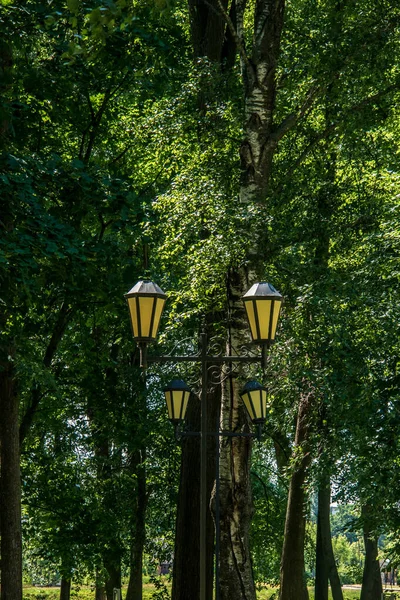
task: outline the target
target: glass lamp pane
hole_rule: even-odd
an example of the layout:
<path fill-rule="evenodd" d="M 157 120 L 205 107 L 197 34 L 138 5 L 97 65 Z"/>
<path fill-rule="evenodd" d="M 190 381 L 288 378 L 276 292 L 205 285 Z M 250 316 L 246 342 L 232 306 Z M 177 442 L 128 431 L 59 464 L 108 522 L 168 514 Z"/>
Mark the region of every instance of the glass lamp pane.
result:
<path fill-rule="evenodd" d="M 137 309 L 136 298 L 132 297 L 133 298 L 128 298 L 128 304 L 130 312 L 134 338 L 139 336 L 139 329 L 137 315 Z"/>
<path fill-rule="evenodd" d="M 252 399 L 252 404 L 254 408 L 254 418 L 252 419 L 259 419 L 262 411 L 261 406 L 261 394 L 260 390 L 256 390 L 251 392 L 250 391 L 251 401 Z"/>
<path fill-rule="evenodd" d="M 270 324 L 271 310 L 272 300 L 257 300 L 256 303 L 259 326 L 259 335 L 258 339 L 265 340 L 270 340 Z"/>
<path fill-rule="evenodd" d="M 242 396 L 243 401 L 247 410 L 251 420 L 254 420 L 255 416 L 254 410 L 251 401 L 250 396 L 251 395 L 247 393 Z"/>
<path fill-rule="evenodd" d="M 266 416 L 266 405 L 267 395 L 265 390 L 263 389 L 262 389 L 258 392 L 257 397 L 257 403 L 255 400 L 254 403 L 256 413 L 256 417 L 254 418 L 258 419 L 265 420 Z"/>
<path fill-rule="evenodd" d="M 182 408 L 181 418 L 184 419 L 185 417 L 186 412 L 189 399 L 190 395 L 190 392 L 185 391 L 184 396 Z"/>
<path fill-rule="evenodd" d="M 153 324 L 151 337 L 156 338 L 160 321 L 161 316 L 165 303 L 165 299 L 160 298 L 156 298 L 156 305 Z"/>
<path fill-rule="evenodd" d="M 276 339 L 275 338 L 278 321 L 280 313 L 281 305 L 282 303 L 279 301 L 274 301 L 274 306 L 272 318 L 271 337 L 272 340 Z"/>
<path fill-rule="evenodd" d="M 145 338 L 150 338 L 153 307 L 155 301 L 155 297 L 139 297 L 140 324 L 140 337 Z"/>
<path fill-rule="evenodd" d="M 177 419 L 181 419 L 181 410 L 182 408 L 184 391 L 180 390 L 173 390 L 172 394 L 173 398 L 173 404 L 174 418 Z"/>
<path fill-rule="evenodd" d="M 165 396 L 167 407 L 168 415 L 169 419 L 174 419 L 173 413 L 172 410 L 172 394 L 170 390 L 165 390 Z"/>
<path fill-rule="evenodd" d="M 249 300 L 244 302 L 250 327 L 251 333 L 253 340 L 257 339 L 257 331 L 255 315 L 254 309 L 254 305 L 252 300 Z"/>

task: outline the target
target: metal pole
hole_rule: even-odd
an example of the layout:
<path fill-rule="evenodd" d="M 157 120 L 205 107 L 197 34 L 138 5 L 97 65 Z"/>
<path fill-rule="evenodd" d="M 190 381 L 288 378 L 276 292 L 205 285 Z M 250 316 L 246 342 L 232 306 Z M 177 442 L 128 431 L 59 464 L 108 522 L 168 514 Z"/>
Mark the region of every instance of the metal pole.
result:
<path fill-rule="evenodd" d="M 215 564 L 215 600 L 220 600 L 220 416 L 218 413 L 217 422 L 216 451 L 216 459 L 215 478 L 216 476 L 215 487 L 216 490 L 215 495 Z"/>
<path fill-rule="evenodd" d="M 200 460 L 200 559 L 199 563 L 200 575 L 200 600 L 207 600 L 206 579 L 206 567 L 207 563 L 206 559 L 207 551 L 206 544 L 207 522 L 207 389 L 208 385 L 207 342 L 206 334 L 202 332 L 201 340 L 202 383 L 201 402 L 201 437 Z"/>

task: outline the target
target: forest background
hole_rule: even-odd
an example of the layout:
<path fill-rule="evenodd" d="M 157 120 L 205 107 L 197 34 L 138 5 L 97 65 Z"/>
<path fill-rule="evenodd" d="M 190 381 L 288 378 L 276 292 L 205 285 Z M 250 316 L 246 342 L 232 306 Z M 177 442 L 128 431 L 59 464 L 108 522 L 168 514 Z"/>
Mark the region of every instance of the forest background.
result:
<path fill-rule="evenodd" d="M 236 478 L 221 481 L 222 540 L 232 529 L 234 507 L 239 515 L 235 540 L 221 545 L 221 599 L 255 599 L 255 582 L 280 583 L 280 600 L 307 599 L 306 575 L 315 576 L 316 599 L 326 599 L 328 580 L 339 595 L 337 562 L 327 535 L 331 495 L 352 514 L 340 531 L 360 531 L 363 542 L 362 600 L 379 600 L 378 539 L 385 539 L 386 555 L 395 567 L 399 550 L 399 210 L 399 7 L 391 0 L 263 0 L 244 2 L 157 0 L 49 0 L 45 2 L 1 0 L 0 87 L 1 192 L 0 197 L 0 413 L 1 435 L 1 567 L 3 600 L 21 600 L 23 579 L 59 575 L 62 598 L 69 598 L 71 580 L 95 582 L 97 599 L 121 586 L 121 576 L 128 577 L 127 600 L 141 599 L 143 554 L 158 562 L 174 557 L 173 598 L 183 600 L 198 594 L 196 505 L 198 478 L 194 441 L 176 445 L 164 409 L 161 389 L 173 376 L 185 376 L 196 388 L 198 373 L 153 366 L 144 382 L 123 296 L 138 278 L 151 276 L 169 295 L 160 331 L 160 352 L 195 348 L 202 326 L 229 345 L 232 339 L 246 340 L 237 300 L 255 279 L 270 281 L 286 299 L 278 333 L 266 369 L 253 372 L 269 389 L 269 416 L 262 442 L 225 444 L 220 460 Z M 246 416 L 235 404 L 237 395 L 220 386 L 209 393 L 209 403 L 237 428 L 248 428 Z M 200 407 L 193 398 L 188 420 L 195 426 Z M 315 513 L 315 535 L 305 525 Z M 183 510 L 189 495 L 192 512 Z"/>

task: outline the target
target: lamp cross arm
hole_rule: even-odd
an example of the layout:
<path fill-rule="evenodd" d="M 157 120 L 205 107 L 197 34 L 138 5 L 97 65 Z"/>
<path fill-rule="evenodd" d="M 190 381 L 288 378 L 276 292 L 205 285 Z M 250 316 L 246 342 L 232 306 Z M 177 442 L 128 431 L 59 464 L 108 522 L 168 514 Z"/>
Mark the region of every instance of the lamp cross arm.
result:
<path fill-rule="evenodd" d="M 236 355 L 228 356 L 206 356 L 204 357 L 200 355 L 188 356 L 169 356 L 147 356 L 147 363 L 157 363 L 180 362 L 202 363 L 204 361 L 211 364 L 220 363 L 259 363 L 263 356 L 240 356 Z"/>
<path fill-rule="evenodd" d="M 204 434 L 208 437 L 223 438 L 244 438 L 261 439 L 261 424 L 257 424 L 257 428 L 256 432 L 238 432 L 226 430 L 222 430 L 213 432 L 207 432 Z M 184 438 L 193 437 L 201 437 L 201 432 L 191 431 L 178 431 L 177 425 L 175 425 L 175 437 L 177 441 L 179 441 Z"/>

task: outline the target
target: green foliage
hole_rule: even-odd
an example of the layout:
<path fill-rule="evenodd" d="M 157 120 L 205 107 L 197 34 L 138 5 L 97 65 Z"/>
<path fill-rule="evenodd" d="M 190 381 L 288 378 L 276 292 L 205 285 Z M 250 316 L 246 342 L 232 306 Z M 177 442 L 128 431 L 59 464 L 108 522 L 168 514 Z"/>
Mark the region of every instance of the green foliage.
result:
<path fill-rule="evenodd" d="M 252 486 L 254 507 L 255 511 L 251 526 L 250 536 L 253 561 L 254 578 L 260 590 L 264 584 L 275 585 L 279 583 L 279 570 L 283 539 L 284 524 L 286 507 L 287 488 L 276 468 L 272 448 L 268 446 L 260 446 L 254 447 L 254 454 L 252 472 Z"/>
<path fill-rule="evenodd" d="M 23 593 L 23 600 L 59 600 L 59 595 L 60 593 L 58 588 L 26 588 L 25 586 Z"/>
<path fill-rule="evenodd" d="M 339 504 L 331 514 L 330 520 L 331 522 L 331 528 L 332 538 L 340 535 L 344 535 L 348 541 L 348 542 L 353 543 L 357 541 L 361 534 L 359 517 L 360 519 L 359 509 L 353 505 L 341 505 Z"/>
<path fill-rule="evenodd" d="M 298 398 L 310 384 L 318 398 L 311 441 L 313 464 L 308 483 L 310 491 L 326 470 L 333 476 L 337 498 L 375 507 L 377 531 L 398 529 L 399 287 L 399 181 L 398 166 L 399 8 L 393 1 L 341 4 L 297 0 L 288 4 L 274 120 L 276 124 L 301 105 L 312 87 L 317 97 L 297 125 L 280 142 L 264 207 L 239 204 L 240 171 L 238 150 L 242 134 L 243 100 L 238 66 L 228 74 L 201 58 L 194 66 L 190 60 L 190 37 L 186 6 L 178 1 L 76 0 L 44 2 L 3 0 L 0 24 L 4 38 L 0 53 L 10 67 L 2 69 L 0 119 L 2 125 L 0 171 L 0 359 L 4 360 L 13 344 L 19 388 L 21 420 L 29 432 L 22 452 L 25 564 L 32 577 L 75 573 L 78 581 L 103 569 L 102 562 L 109 549 L 128 566 L 138 487 L 138 473 L 130 468 L 133 454 L 143 452 L 148 489 L 147 552 L 152 558 L 172 555 L 179 450 L 173 446 L 160 392 L 169 369 L 152 369 L 144 391 L 122 294 L 147 271 L 170 293 L 161 338 L 165 350 L 187 334 L 192 345 L 203 314 L 212 314 L 217 326 L 225 327 L 227 271 L 245 263 L 259 231 L 265 275 L 285 296 L 284 315 L 264 378 L 269 381 L 270 407 L 268 430 L 292 443 Z M 266 444 L 255 452 L 252 481 L 256 511 L 251 534 L 255 574 L 259 583 L 278 579 L 287 483 L 276 470 L 272 449 Z M 360 578 L 353 531 L 336 536 L 345 526 L 333 520 L 336 547 L 342 578 Z M 314 547 L 310 533 L 306 559 L 311 566 Z M 150 265 L 142 258 L 146 247 L 150 247 Z"/>
<path fill-rule="evenodd" d="M 21 35 L 12 40 L 14 61 L 6 98 L 12 108 L 12 135 L 1 158 L 1 214 L 0 263 L 1 303 L 6 309 L 0 349 L 6 351 L 11 340 L 15 346 L 22 422 L 29 434 L 22 457 L 25 567 L 36 582 L 50 574 L 72 575 L 78 581 L 97 570 L 104 576 L 102 562 L 110 547 L 127 560 L 134 522 L 137 481 L 135 472 L 129 472 L 131 456 L 145 447 L 151 418 L 143 405 L 143 391 L 135 364 L 123 295 L 143 268 L 142 218 L 158 184 L 159 156 L 150 160 L 144 152 L 149 136 L 146 126 L 149 105 L 178 86 L 167 74 L 173 65 L 177 73 L 185 59 L 186 35 L 181 28 L 179 12 L 168 14 L 168 29 L 152 5 L 119 2 L 57 2 L 48 7 L 33 1 L 8 5 L 0 16 L 2 30 L 19 30 Z M 152 495 L 160 484 L 149 474 Z M 107 456 L 98 457 L 105 443 L 110 447 Z M 162 455 L 169 460 L 169 449 Z"/>
<path fill-rule="evenodd" d="M 155 576 L 150 578 L 150 583 L 154 586 L 154 590 L 151 595 L 151 600 L 170 600 L 170 594 L 166 584 L 163 577 Z"/>
<path fill-rule="evenodd" d="M 338 571 L 342 585 L 349 584 L 362 584 L 363 568 L 364 557 L 363 544 L 361 540 L 357 540 L 356 542 L 349 543 L 345 535 L 340 535 L 333 538 L 333 549 L 338 568 Z"/>

